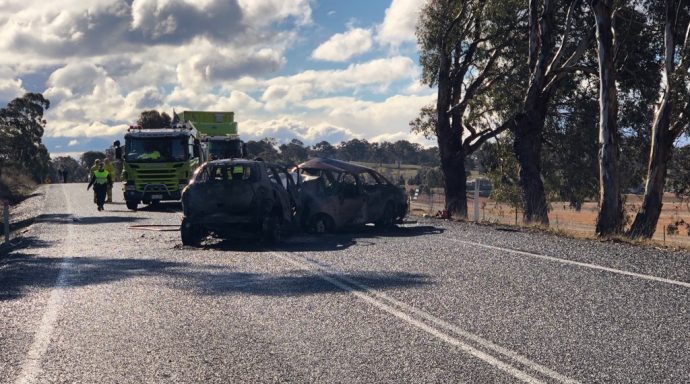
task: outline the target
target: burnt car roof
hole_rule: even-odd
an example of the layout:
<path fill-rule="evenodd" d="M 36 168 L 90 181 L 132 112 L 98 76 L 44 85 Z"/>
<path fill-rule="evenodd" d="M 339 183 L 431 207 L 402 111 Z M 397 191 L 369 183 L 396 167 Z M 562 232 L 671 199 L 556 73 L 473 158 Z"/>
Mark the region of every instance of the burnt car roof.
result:
<path fill-rule="evenodd" d="M 326 158 L 314 158 L 298 165 L 299 168 L 304 169 L 317 169 L 338 171 L 342 172 L 359 173 L 373 171 L 373 169 L 363 166 L 358 165 L 351 163 L 334 159 Z"/>
<path fill-rule="evenodd" d="M 253 160 L 247 159 L 237 158 L 233 158 L 231 159 L 221 159 L 209 161 L 208 162 L 209 165 L 218 165 L 239 164 L 252 164 L 265 163 L 262 161 Z M 268 164 L 270 163 L 266 163 L 264 164 Z"/>

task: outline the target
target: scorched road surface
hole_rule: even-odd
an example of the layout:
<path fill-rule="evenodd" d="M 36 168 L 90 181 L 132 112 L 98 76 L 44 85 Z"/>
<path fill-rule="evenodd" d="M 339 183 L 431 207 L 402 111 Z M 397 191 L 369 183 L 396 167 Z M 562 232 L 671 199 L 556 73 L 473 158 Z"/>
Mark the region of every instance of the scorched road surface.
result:
<path fill-rule="evenodd" d="M 0 383 L 307 382 L 472 382 L 690 382 L 690 259 L 686 253 L 568 239 L 466 224 L 428 221 L 381 233 L 370 227 L 360 231 L 320 237 L 301 235 L 271 249 L 244 241 L 212 241 L 200 249 L 182 247 L 176 227 L 181 221 L 178 205 L 166 204 L 130 213 L 116 191 L 116 202 L 98 213 L 84 184 L 44 186 L 45 207 L 22 241 L 0 263 Z"/>

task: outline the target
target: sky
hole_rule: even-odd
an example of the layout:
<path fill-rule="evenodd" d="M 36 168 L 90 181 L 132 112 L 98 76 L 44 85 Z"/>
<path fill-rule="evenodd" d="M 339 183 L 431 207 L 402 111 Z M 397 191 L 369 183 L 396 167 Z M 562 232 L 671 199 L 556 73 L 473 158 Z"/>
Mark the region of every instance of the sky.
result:
<path fill-rule="evenodd" d="M 435 90 L 421 84 L 415 26 L 423 0 L 58 0 L 0 0 L 0 75 L 0 106 L 27 92 L 40 92 L 52 103 L 45 115 L 47 125 L 43 141 L 53 156 L 105 149 L 116 139 L 122 139 L 127 126 L 135 123 L 141 111 L 153 109 L 164 112 L 191 110 L 234 111 L 241 136 L 246 140 L 272 137 L 283 143 L 295 138 L 309 145 L 324 140 L 335 143 L 355 138 L 377 141 L 411 140 L 427 146 L 434 143 L 410 133 L 408 122 L 416 117 L 421 107 L 435 101 Z"/>

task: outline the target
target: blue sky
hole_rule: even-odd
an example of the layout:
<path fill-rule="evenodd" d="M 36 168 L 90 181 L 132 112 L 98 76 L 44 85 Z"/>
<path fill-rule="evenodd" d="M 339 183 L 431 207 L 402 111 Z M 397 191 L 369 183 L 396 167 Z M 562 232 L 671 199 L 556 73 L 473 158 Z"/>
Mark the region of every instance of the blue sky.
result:
<path fill-rule="evenodd" d="M 65 0 L 54 2 L 39 0 L 5 0 L 0 11 L 0 48 L 5 54 L 0 57 L 0 102 L 5 102 L 28 91 L 41 92 L 51 101 L 44 141 L 52 154 L 61 154 L 103 149 L 122 136 L 126 127 L 134 122 L 142 110 L 153 109 L 170 113 L 174 110 L 235 110 L 241 135 L 248 139 L 272 137 L 284 142 L 296 137 L 309 145 L 324 139 L 335 143 L 357 137 L 375 141 L 411 140 L 427 145 L 432 143 L 410 133 L 407 123 L 416 116 L 421 107 L 434 101 L 434 90 L 419 84 L 420 72 L 414 28 L 422 0 L 369 1 L 301 0 Z"/>

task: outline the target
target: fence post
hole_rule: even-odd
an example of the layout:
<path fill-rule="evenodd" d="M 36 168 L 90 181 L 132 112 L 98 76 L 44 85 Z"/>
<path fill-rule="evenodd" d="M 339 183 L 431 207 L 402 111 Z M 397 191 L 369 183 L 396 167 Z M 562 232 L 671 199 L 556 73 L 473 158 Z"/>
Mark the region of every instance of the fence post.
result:
<path fill-rule="evenodd" d="M 480 221 L 479 202 L 479 178 L 475 178 L 474 199 L 474 219 L 475 223 Z"/>
<path fill-rule="evenodd" d="M 3 207 L 3 211 L 4 233 L 4 238 L 6 243 L 9 243 L 9 234 L 10 236 L 9 229 L 9 202 L 4 202 Z"/>

